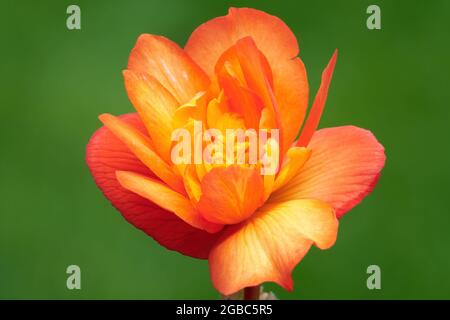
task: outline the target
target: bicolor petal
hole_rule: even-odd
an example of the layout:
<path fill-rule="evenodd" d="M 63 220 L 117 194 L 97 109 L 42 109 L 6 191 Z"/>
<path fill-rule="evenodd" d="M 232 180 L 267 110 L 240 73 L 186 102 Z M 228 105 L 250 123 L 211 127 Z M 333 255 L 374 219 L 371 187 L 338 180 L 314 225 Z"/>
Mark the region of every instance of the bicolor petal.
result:
<path fill-rule="evenodd" d="M 311 245 L 315 243 L 320 249 L 326 249 L 333 245 L 336 239 L 338 223 L 332 207 L 322 201 L 316 200 L 303 199 L 263 206 L 248 220 L 241 224 L 228 228 L 211 251 L 209 257 L 209 263 L 212 281 L 216 289 L 227 296 L 245 287 L 254 286 L 267 281 L 275 282 L 288 290 L 292 290 L 293 284 L 291 277 L 291 272 L 308 251 Z"/>
<path fill-rule="evenodd" d="M 214 224 L 207 221 L 198 213 L 187 198 L 178 193 L 156 180 L 140 174 L 128 171 L 116 171 L 116 176 L 121 186 L 153 202 L 162 208 L 174 213 L 175 214 L 184 221 L 194 227 L 213 233 L 219 231 L 224 226 Z"/>
<path fill-rule="evenodd" d="M 174 250 L 186 255 L 202 259 L 206 259 L 212 246 L 220 235 L 211 233 L 192 227 L 174 214 L 164 209 L 144 198 L 123 188 L 119 183 L 116 177 L 116 171 L 132 171 L 156 179 L 157 178 L 129 149 L 126 145 L 122 142 L 106 127 L 101 127 L 92 136 L 87 146 L 86 153 L 86 161 L 95 182 L 105 196 L 127 221 L 150 236 L 167 249 Z M 143 134 L 147 131 L 137 114 L 128 114 L 119 117 L 123 121 Z"/>
<path fill-rule="evenodd" d="M 178 192 L 184 194 L 185 192 L 184 185 L 182 179 L 172 170 L 171 166 L 164 162 L 153 150 L 149 139 L 137 129 L 118 118 L 108 114 L 104 114 L 99 117 L 103 124 L 125 144 L 136 156 L 140 160 L 151 169 L 153 173 Z"/>

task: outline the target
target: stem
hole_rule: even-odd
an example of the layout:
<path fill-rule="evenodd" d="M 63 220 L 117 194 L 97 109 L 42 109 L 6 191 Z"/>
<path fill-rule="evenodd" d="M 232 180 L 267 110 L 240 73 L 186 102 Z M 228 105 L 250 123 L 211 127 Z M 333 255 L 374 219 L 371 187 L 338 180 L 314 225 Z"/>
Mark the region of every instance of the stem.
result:
<path fill-rule="evenodd" d="M 244 288 L 244 300 L 259 300 L 260 292 L 260 287 L 259 285 L 257 286 L 248 287 Z"/>

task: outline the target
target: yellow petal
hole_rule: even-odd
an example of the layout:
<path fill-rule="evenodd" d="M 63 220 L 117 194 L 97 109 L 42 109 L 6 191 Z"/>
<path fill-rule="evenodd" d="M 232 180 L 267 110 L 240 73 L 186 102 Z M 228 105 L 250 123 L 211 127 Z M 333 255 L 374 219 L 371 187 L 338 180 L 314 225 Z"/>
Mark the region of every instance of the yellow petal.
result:
<path fill-rule="evenodd" d="M 273 192 L 277 190 L 292 179 L 298 173 L 310 156 L 311 152 L 309 149 L 302 147 L 291 147 L 287 153 L 287 162 L 283 166 L 276 178 L 273 188 Z"/>

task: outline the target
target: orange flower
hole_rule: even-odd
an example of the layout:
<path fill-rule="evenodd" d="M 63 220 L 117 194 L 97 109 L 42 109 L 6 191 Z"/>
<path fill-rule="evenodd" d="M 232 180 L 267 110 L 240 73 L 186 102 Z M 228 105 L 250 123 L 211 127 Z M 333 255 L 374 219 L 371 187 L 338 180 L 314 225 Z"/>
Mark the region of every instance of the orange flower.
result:
<path fill-rule="evenodd" d="M 128 221 L 167 248 L 189 256 L 208 260 L 214 287 L 223 294 L 231 294 L 243 288 L 269 281 L 274 281 L 290 291 L 293 287 L 291 272 L 313 244 L 321 249 L 331 248 L 336 239 L 339 218 L 361 201 L 374 188 L 385 161 L 384 148 L 369 131 L 352 126 L 316 130 L 324 107 L 337 56 L 336 51 L 322 74 L 322 81 L 298 140 L 297 135 L 305 119 L 309 90 L 305 67 L 300 57 L 296 38 L 287 26 L 278 18 L 257 10 L 231 8 L 228 15 L 208 21 L 193 32 L 184 49 L 164 37 L 145 34 L 140 36 L 131 54 L 124 75 L 127 93 L 137 112 L 117 117 L 107 114 L 99 116 L 104 125 L 93 135 L 87 147 L 87 162 L 96 183 L 106 196 Z M 270 154 L 275 147 L 279 154 L 280 165 L 274 174 L 261 174 L 262 159 L 255 163 L 173 163 L 173 131 L 181 127 L 191 132 L 196 121 L 206 128 L 216 128 L 220 133 L 228 129 L 279 129 L 279 139 L 276 145 L 264 144 L 259 154 Z M 246 157 L 250 146 L 244 145 Z"/>

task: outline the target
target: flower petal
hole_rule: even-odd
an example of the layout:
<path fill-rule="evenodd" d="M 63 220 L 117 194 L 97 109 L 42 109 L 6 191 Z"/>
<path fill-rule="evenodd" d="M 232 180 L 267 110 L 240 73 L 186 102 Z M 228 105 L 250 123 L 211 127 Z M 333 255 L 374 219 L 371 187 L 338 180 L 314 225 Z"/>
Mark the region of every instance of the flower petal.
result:
<path fill-rule="evenodd" d="M 147 73 L 155 78 L 177 99 L 180 105 L 187 102 L 199 92 L 205 90 L 209 84 L 209 79 L 197 64 L 175 43 L 164 37 L 147 34 L 143 34 L 138 38 L 137 42 L 130 55 L 128 65 L 128 69 L 135 71 Z"/>
<path fill-rule="evenodd" d="M 269 202 L 282 202 L 294 199 L 319 199 L 332 205 L 336 211 L 336 215 L 340 217 L 355 206 L 367 195 L 371 192 L 377 182 L 385 161 L 384 149 L 371 132 L 354 126 L 339 127 L 317 130 L 308 146 L 312 153 L 310 158 L 306 163 L 297 176 L 271 196 Z"/>
<path fill-rule="evenodd" d="M 116 178 L 115 171 L 120 170 L 131 171 L 145 175 L 152 178 L 156 178 L 154 174 L 140 161 L 136 157 L 112 132 L 104 126 L 96 131 L 88 143 L 86 153 L 86 161 L 94 180 L 105 196 L 122 215 L 127 221 L 143 231 L 154 239 L 160 244 L 168 249 L 177 251 L 183 254 L 197 258 L 206 259 L 210 249 L 218 237 L 218 234 L 210 234 L 189 225 L 172 213 L 165 210 L 151 202 L 121 187 Z M 120 119 L 145 134 L 145 128 L 137 114 L 120 115 Z"/>
<path fill-rule="evenodd" d="M 261 100 L 252 92 L 248 89 L 239 84 L 238 80 L 223 70 L 219 75 L 219 79 L 221 86 L 229 99 L 230 108 L 232 112 L 241 116 L 244 120 L 247 128 L 257 129 L 260 116 L 263 105 Z"/>
<path fill-rule="evenodd" d="M 292 147 L 288 149 L 286 157 L 286 162 L 281 169 L 276 178 L 275 182 L 273 186 L 272 192 L 275 192 L 277 190 L 290 180 L 298 173 L 310 156 L 310 150 L 306 148 L 302 147 Z"/>
<path fill-rule="evenodd" d="M 196 165 L 194 164 L 189 164 L 185 166 L 185 168 L 183 176 L 184 185 L 190 199 L 193 203 L 197 204 L 200 198 L 201 194 L 201 185 L 197 175 L 196 169 Z"/>
<path fill-rule="evenodd" d="M 163 184 L 153 179 L 140 174 L 135 173 L 128 171 L 116 171 L 116 176 L 121 186 L 153 202 L 159 206 L 175 214 L 184 221 L 192 226 L 212 233 L 217 232 L 223 227 L 206 221 L 200 214 L 198 214 L 189 200 L 180 194 L 174 191 Z"/>
<path fill-rule="evenodd" d="M 263 203 L 264 190 L 263 181 L 257 169 L 242 167 L 238 165 L 233 165 L 226 168 L 222 167 L 214 168 L 206 174 L 201 182 L 202 193 L 197 208 L 207 220 L 217 223 L 226 224 L 233 224 L 241 222 L 253 214 L 256 209 Z"/>
<path fill-rule="evenodd" d="M 308 102 L 309 89 L 306 72 L 303 62 L 298 58 L 294 58 L 300 53 L 295 36 L 286 24 L 277 17 L 255 9 L 247 8 L 230 8 L 228 15 L 215 18 L 199 26 L 192 34 L 185 47 L 185 51 L 211 76 L 214 72 L 214 67 L 220 56 L 240 39 L 250 36 L 255 42 L 257 47 L 267 59 L 272 70 L 273 78 L 273 94 L 278 105 L 283 133 L 283 144 L 287 147 L 291 145 L 298 133 L 306 113 Z"/>
<path fill-rule="evenodd" d="M 172 119 L 179 105 L 176 99 L 153 77 L 145 73 L 141 73 L 125 70 L 123 73 L 125 81 L 125 85 L 129 98 L 145 125 L 150 136 L 154 142 L 155 148 L 164 160 L 170 161 L 171 135 L 173 131 Z"/>
<path fill-rule="evenodd" d="M 223 294 L 229 295 L 245 287 L 258 285 L 263 282 L 270 281 L 276 282 L 288 290 L 292 290 L 293 284 L 291 277 L 291 272 L 307 252 L 314 242 L 321 249 L 327 249 L 334 244 L 337 235 L 338 223 L 333 210 L 328 204 L 317 200 L 303 199 L 263 206 L 248 220 L 241 224 L 228 227 L 211 251 L 209 257 L 210 272 L 214 287 Z"/>
<path fill-rule="evenodd" d="M 283 129 L 281 123 L 279 109 L 274 97 L 272 87 L 272 75 L 271 70 L 263 54 L 257 48 L 255 43 L 251 37 L 247 37 L 237 41 L 236 46 L 236 52 L 246 81 L 249 88 L 259 96 L 271 116 L 273 125 L 269 128 L 279 128 L 280 142 L 282 144 Z"/>
<path fill-rule="evenodd" d="M 128 124 L 120 119 L 109 114 L 102 114 L 99 118 L 107 128 L 117 136 L 121 141 L 125 143 L 128 147 L 136 156 L 140 160 L 149 168 L 162 180 L 179 193 L 185 194 L 183 180 L 173 172 L 172 168 L 165 162 L 153 151 L 147 137 L 138 130 Z"/>
<path fill-rule="evenodd" d="M 271 66 L 276 64 L 281 59 L 289 59 L 297 56 L 299 51 L 297 42 L 295 36 L 286 24 L 277 17 L 255 9 L 247 8 L 230 8 L 228 15 L 215 18 L 199 26 L 191 35 L 185 47 L 185 51 L 211 76 L 214 71 L 214 67 L 220 56 L 240 39 L 249 36 L 253 38 L 257 46 L 264 54 L 268 59 Z"/>
<path fill-rule="evenodd" d="M 308 118 L 303 128 L 300 136 L 296 144 L 298 146 L 303 147 L 307 146 L 312 136 L 316 130 L 318 126 L 326 101 L 329 87 L 333 74 L 337 58 L 337 51 L 336 49 L 327 66 L 322 74 L 321 84 L 317 93 L 309 114 Z"/>

